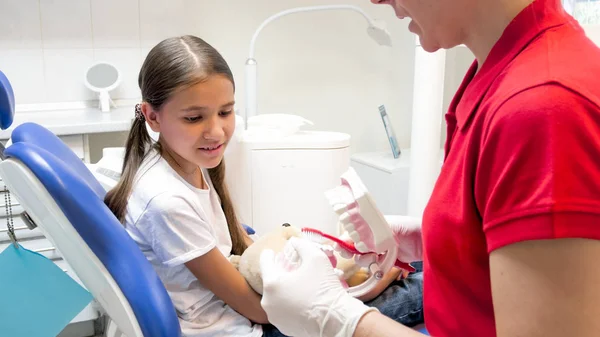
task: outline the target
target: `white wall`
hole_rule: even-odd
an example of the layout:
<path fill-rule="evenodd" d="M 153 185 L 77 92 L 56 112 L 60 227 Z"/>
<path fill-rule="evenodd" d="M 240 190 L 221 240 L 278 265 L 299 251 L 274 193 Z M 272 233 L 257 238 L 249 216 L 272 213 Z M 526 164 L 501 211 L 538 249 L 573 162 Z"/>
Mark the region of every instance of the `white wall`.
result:
<path fill-rule="evenodd" d="M 259 64 L 259 113 L 294 113 L 314 121 L 315 129 L 348 132 L 352 137 L 352 152 L 385 150 L 389 148 L 377 109 L 378 105 L 385 104 L 394 124 L 401 148 L 409 146 L 411 117 L 413 72 L 413 38 L 407 30 L 408 21 L 397 20 L 389 7 L 371 5 L 367 0 L 328 1 L 308 0 L 214 0 L 0 0 L 0 68 L 13 83 L 18 107 L 34 103 L 67 102 L 93 100 L 94 96 L 82 83 L 84 71 L 94 62 L 102 60 L 113 62 L 123 73 L 123 84 L 111 95 L 117 99 L 139 99 L 137 75 L 143 59 L 151 47 L 165 37 L 182 34 L 193 34 L 203 38 L 220 50 L 231 66 L 237 82 L 237 108 L 244 109 L 244 65 L 251 35 L 262 20 L 277 11 L 297 6 L 341 3 L 358 5 L 375 18 L 385 20 L 393 38 L 394 48 L 380 47 L 365 34 L 366 22 L 356 13 L 347 11 L 300 14 L 284 18 L 267 27 L 258 39 L 255 56 Z M 472 58 L 468 52 L 450 51 L 447 69 L 446 106 Z"/>

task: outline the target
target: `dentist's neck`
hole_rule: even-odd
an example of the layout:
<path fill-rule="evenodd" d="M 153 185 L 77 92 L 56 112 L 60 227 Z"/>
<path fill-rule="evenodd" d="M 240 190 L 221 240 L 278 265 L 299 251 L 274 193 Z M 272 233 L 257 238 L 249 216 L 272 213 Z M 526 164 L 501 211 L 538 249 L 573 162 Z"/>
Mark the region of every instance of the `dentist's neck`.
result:
<path fill-rule="evenodd" d="M 476 6 L 471 23 L 468 27 L 468 31 L 467 38 L 464 44 L 469 48 L 476 58 L 478 62 L 478 71 L 487 58 L 492 48 L 500 38 L 508 25 L 522 10 L 535 0 L 481 0 L 479 1 L 473 1 L 473 5 Z"/>

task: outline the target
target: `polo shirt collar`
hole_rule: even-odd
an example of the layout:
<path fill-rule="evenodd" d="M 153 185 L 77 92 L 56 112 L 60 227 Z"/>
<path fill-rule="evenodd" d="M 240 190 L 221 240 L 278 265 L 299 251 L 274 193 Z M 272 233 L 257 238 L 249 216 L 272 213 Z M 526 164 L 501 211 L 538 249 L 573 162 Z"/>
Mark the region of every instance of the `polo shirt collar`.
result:
<path fill-rule="evenodd" d="M 534 2 L 520 12 L 507 27 L 498 41 L 494 46 L 483 65 L 477 74 L 473 75 L 477 68 L 477 60 L 471 67 L 465 80 L 472 79 L 456 106 L 456 113 L 457 127 L 461 128 L 467 125 L 470 119 L 476 110 L 481 100 L 493 82 L 507 65 L 533 40 L 542 33 L 550 28 L 558 26 L 568 21 L 569 17 L 562 6 L 560 0 L 534 0 Z"/>

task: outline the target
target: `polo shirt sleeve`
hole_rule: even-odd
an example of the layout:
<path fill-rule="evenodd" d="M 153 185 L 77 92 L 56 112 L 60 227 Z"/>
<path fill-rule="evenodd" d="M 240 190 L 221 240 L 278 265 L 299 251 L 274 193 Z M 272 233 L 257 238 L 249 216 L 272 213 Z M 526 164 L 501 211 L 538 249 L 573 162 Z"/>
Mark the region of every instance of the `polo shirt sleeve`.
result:
<path fill-rule="evenodd" d="M 475 200 L 483 221 L 483 227 L 489 252 L 513 243 L 530 240 L 565 238 L 579 238 L 600 239 L 600 109 L 583 96 L 557 84 L 549 84 L 529 89 L 513 96 L 502 104 L 489 119 L 480 144 L 480 155 L 475 176 Z"/>
<path fill-rule="evenodd" d="M 191 202 L 184 196 L 165 193 L 155 197 L 150 201 L 142 215 L 134 225 L 149 244 L 159 260 L 164 264 L 171 267 L 183 264 L 205 254 L 216 246 L 216 237 L 210 225 L 201 215 Z"/>

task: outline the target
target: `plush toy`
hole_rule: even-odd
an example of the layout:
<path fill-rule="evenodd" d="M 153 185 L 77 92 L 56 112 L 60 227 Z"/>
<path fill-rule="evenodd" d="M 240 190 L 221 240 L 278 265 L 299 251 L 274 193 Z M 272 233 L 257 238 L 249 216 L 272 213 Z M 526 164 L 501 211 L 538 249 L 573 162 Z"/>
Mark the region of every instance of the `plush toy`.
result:
<path fill-rule="evenodd" d="M 264 249 L 271 249 L 276 253 L 282 251 L 287 241 L 292 237 L 302 237 L 300 229 L 289 224 L 285 224 L 275 230 L 260 237 L 251 245 L 250 245 L 241 256 L 231 256 L 230 260 L 245 278 L 249 284 L 257 293 L 262 294 L 263 290 L 259 263 L 260 255 Z M 334 252 L 337 261 L 336 268 L 340 269 L 343 273 L 343 278 L 349 286 L 355 286 L 367 280 L 369 275 L 367 270 L 355 264 L 354 260 L 350 259 L 346 259 Z"/>

